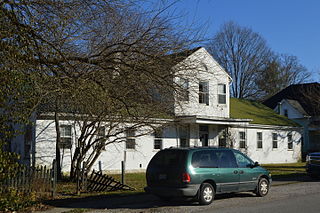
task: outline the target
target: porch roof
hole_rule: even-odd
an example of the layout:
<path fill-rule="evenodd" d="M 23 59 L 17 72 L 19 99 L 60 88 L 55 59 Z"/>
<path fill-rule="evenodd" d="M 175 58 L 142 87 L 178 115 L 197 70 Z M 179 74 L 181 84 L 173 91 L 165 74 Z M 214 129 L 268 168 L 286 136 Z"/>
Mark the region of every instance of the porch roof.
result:
<path fill-rule="evenodd" d="M 220 125 L 235 126 L 246 126 L 253 120 L 249 119 L 242 119 L 226 118 L 222 117 L 204 116 L 200 116 L 194 115 L 192 116 L 181 116 L 177 117 L 177 120 L 180 122 L 185 123 L 204 124 Z"/>

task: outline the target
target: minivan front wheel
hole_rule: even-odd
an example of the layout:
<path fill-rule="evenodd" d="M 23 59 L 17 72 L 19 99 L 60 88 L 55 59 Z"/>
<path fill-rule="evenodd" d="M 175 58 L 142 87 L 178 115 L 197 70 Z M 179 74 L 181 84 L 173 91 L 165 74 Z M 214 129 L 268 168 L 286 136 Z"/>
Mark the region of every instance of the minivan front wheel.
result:
<path fill-rule="evenodd" d="M 257 196 L 262 197 L 266 196 L 268 194 L 269 190 L 270 187 L 269 182 L 266 178 L 261 178 L 258 183 L 255 193 Z"/>
<path fill-rule="evenodd" d="M 201 185 L 199 197 L 199 203 L 202 205 L 207 205 L 211 204 L 214 199 L 215 193 L 215 191 L 212 185 L 208 183 L 205 183 Z"/>

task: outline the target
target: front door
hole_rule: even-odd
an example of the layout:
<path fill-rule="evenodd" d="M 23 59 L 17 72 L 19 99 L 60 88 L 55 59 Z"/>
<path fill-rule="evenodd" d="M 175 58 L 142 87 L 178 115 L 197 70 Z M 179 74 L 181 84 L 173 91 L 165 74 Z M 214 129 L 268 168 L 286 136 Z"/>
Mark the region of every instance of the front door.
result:
<path fill-rule="evenodd" d="M 205 147 L 209 146 L 208 136 L 209 134 L 209 130 L 208 125 L 200 125 L 199 128 L 199 136 L 200 142 L 203 147 Z"/>

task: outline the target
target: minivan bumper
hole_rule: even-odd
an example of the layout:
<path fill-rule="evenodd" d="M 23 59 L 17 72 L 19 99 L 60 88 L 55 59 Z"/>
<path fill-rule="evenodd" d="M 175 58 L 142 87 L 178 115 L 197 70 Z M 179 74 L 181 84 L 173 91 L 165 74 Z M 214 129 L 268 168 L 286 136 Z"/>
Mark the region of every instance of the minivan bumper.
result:
<path fill-rule="evenodd" d="M 197 193 L 200 187 L 200 184 L 192 184 L 182 187 L 145 187 L 144 190 L 148 193 L 164 197 L 191 197 L 196 196 Z"/>
<path fill-rule="evenodd" d="M 311 164 L 307 164 L 306 168 L 306 172 L 310 175 L 320 175 L 320 165 Z"/>

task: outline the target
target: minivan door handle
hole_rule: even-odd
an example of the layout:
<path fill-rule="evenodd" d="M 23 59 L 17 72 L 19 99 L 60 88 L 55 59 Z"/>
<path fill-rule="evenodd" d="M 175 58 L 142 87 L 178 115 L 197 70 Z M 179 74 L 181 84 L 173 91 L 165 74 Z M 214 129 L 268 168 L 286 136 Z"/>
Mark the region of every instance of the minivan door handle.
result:
<path fill-rule="evenodd" d="M 234 174 L 238 174 L 238 171 L 236 170 L 235 169 Z"/>
<path fill-rule="evenodd" d="M 239 174 L 243 174 L 244 172 L 245 171 L 241 170 L 240 169 Z"/>

